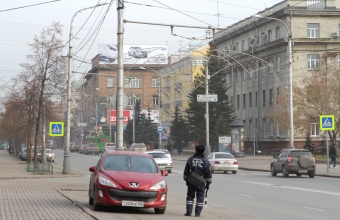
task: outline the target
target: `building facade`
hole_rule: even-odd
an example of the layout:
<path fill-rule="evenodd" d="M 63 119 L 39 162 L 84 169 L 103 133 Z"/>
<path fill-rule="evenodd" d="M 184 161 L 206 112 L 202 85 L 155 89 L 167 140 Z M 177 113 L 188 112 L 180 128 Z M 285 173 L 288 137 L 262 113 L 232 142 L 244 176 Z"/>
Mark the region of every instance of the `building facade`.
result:
<path fill-rule="evenodd" d="M 292 75 L 293 85 L 299 85 L 301 78 L 319 69 L 321 62 L 339 67 L 340 29 L 340 0 L 308 0 L 304 1 L 292 0 L 287 0 L 279 3 L 258 13 L 256 17 L 249 17 L 215 34 L 212 43 L 223 59 L 230 63 L 230 67 L 226 72 L 226 83 L 232 88 L 228 90 L 228 96 L 232 101 L 236 117 L 242 120 L 245 125 L 245 136 L 243 140 L 245 144 L 245 151 L 253 152 L 255 143 L 256 150 L 266 152 L 288 147 L 289 143 L 287 117 L 274 117 L 277 109 L 281 108 L 288 112 L 289 86 L 289 63 L 288 38 L 292 36 Z M 294 146 L 302 149 L 305 139 L 305 135 L 294 131 Z M 317 121 L 310 124 L 311 137 L 319 139 L 319 125 Z M 281 95 L 287 98 L 285 105 L 279 106 L 278 99 Z"/>

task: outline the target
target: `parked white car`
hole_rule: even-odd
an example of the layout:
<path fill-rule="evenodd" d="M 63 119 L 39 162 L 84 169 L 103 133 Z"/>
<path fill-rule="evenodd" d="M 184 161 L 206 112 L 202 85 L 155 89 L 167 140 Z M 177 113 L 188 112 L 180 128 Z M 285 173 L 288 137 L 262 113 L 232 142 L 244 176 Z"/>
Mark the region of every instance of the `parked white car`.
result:
<path fill-rule="evenodd" d="M 157 151 L 164 152 L 168 158 L 172 160 L 172 156 L 170 152 L 166 149 L 157 149 L 153 151 Z"/>
<path fill-rule="evenodd" d="M 158 151 L 146 151 L 148 152 L 143 152 L 150 155 L 154 159 L 158 166 L 160 170 L 167 170 L 169 174 L 170 173 L 172 172 L 173 164 L 172 165 L 172 160 L 168 158 L 164 152 Z"/>
<path fill-rule="evenodd" d="M 53 150 L 52 149 L 48 149 L 47 147 L 46 152 L 46 161 L 50 162 L 54 162 L 55 160 L 55 154 Z M 39 161 L 41 158 L 41 152 L 42 151 L 38 152 L 37 157 Z"/>

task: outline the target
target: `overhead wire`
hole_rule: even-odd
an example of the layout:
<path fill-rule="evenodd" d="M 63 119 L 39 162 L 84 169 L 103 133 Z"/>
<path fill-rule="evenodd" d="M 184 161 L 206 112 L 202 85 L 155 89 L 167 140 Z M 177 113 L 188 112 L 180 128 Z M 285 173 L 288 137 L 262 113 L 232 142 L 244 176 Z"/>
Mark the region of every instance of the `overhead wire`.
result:
<path fill-rule="evenodd" d="M 0 12 L 4 12 L 14 10 L 25 8 L 36 6 L 50 3 L 61 1 L 62 0 L 55 0 L 53 1 L 46 2 L 30 5 L 24 6 L 13 8 L 2 10 L 0 10 Z"/>

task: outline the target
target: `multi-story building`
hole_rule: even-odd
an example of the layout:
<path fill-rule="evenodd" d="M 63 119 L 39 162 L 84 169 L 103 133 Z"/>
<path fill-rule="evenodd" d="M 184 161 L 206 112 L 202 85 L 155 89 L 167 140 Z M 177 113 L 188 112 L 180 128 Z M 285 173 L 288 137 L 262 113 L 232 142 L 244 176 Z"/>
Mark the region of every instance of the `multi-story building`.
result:
<path fill-rule="evenodd" d="M 318 69 L 320 62 L 339 66 L 340 30 L 340 0 L 285 0 L 271 7 L 259 12 L 256 16 L 249 17 L 228 27 L 224 30 L 216 33 L 212 42 L 215 46 L 221 57 L 231 64 L 226 74 L 226 83 L 232 88 L 228 90 L 228 95 L 232 101 L 236 117 L 242 120 L 245 125 L 245 151 L 252 151 L 255 141 L 257 150 L 266 151 L 276 148 L 284 148 L 289 146 L 288 126 L 285 118 L 273 118 L 272 116 L 278 106 L 275 99 L 282 93 L 289 100 L 289 69 L 288 38 L 291 32 L 292 42 L 292 75 L 293 85 L 298 85 L 302 75 L 310 74 Z M 306 134 L 301 134 L 295 131 L 294 136 L 295 140 L 294 145 L 299 148 L 303 147 Z M 319 134 L 319 125 L 317 121 L 310 124 L 312 135 L 317 138 Z M 288 103 L 284 108 L 288 110 Z"/>
<path fill-rule="evenodd" d="M 162 102 L 161 114 L 163 129 L 165 129 L 166 134 L 164 140 L 169 134 L 170 130 L 171 122 L 174 118 L 174 111 L 177 106 L 183 112 L 188 106 L 188 94 L 192 91 L 194 79 L 197 74 L 202 74 L 201 69 L 203 66 L 204 55 L 205 55 L 208 48 L 208 44 L 203 46 L 189 46 L 189 48 L 180 50 L 179 56 L 171 57 L 171 64 L 159 70 L 161 77 L 161 85 L 162 89 L 161 104 Z"/>
<path fill-rule="evenodd" d="M 117 64 L 100 64 L 100 55 L 98 55 L 92 59 L 92 69 L 86 74 L 85 78 L 86 82 L 83 83 L 82 99 L 80 103 L 82 111 L 82 119 L 81 123 L 86 123 L 86 127 L 84 127 L 84 135 L 91 135 L 96 129 L 96 127 L 101 127 L 104 135 L 109 136 L 109 131 L 111 126 L 111 133 L 112 141 L 114 141 L 114 134 L 116 130 L 116 120 L 113 120 L 110 127 L 108 111 L 112 111 L 111 117 L 115 118 L 117 85 Z M 165 65 L 157 64 L 130 64 L 128 65 L 124 64 L 124 93 L 123 97 L 124 117 L 124 124 L 126 125 L 133 116 L 132 111 L 137 100 L 141 101 L 141 110 L 152 110 L 154 118 L 154 123 L 158 123 L 158 104 L 159 100 L 158 87 L 159 76 L 157 70 Z"/>

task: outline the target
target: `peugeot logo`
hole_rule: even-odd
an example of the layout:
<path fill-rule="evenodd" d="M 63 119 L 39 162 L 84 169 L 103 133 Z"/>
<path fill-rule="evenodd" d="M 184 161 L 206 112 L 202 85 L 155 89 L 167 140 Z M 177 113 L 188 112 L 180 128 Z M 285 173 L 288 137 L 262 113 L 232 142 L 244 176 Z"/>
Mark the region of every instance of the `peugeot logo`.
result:
<path fill-rule="evenodd" d="M 139 185 L 139 183 L 135 182 L 129 182 L 130 187 L 138 187 Z"/>

